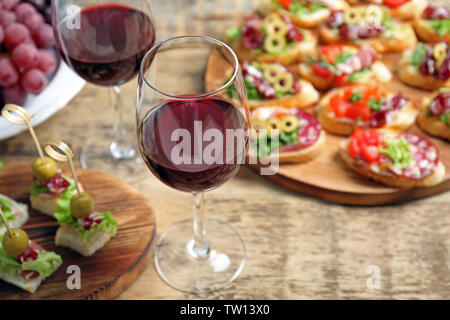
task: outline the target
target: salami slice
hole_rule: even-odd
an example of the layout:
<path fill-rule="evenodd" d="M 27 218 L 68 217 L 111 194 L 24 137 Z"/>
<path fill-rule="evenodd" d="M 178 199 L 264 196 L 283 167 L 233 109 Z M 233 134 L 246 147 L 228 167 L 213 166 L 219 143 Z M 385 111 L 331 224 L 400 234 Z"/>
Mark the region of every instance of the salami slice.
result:
<path fill-rule="evenodd" d="M 287 145 L 280 148 L 280 152 L 288 152 L 301 150 L 311 146 L 316 143 L 320 136 L 322 129 L 322 127 L 316 118 L 312 115 L 302 110 L 296 109 L 291 109 L 290 113 L 296 116 L 299 120 L 300 128 L 297 133 L 298 137 L 298 143 L 293 145 Z"/>

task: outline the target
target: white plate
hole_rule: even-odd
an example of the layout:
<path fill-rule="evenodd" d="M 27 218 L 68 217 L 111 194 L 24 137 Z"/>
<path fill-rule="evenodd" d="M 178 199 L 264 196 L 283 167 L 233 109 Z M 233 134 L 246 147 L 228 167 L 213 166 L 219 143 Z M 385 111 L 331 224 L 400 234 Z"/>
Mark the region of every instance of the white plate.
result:
<path fill-rule="evenodd" d="M 47 87 L 38 95 L 29 95 L 23 107 L 32 115 L 34 115 L 31 121 L 33 127 L 34 126 L 39 125 L 50 117 L 55 113 L 67 105 L 70 100 L 83 88 L 85 81 L 77 75 L 65 64 L 61 62 L 55 75 Z M 27 127 L 13 124 L 9 122 L 0 115 L 0 141 L 9 138 L 27 130 Z"/>

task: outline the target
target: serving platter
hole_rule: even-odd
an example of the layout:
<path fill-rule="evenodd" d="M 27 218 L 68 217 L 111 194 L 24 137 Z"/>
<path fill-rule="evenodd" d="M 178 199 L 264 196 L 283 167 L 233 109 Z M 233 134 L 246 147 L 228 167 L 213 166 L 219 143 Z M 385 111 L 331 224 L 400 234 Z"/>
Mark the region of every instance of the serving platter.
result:
<path fill-rule="evenodd" d="M 20 202 L 28 204 L 30 213 L 30 219 L 22 228 L 28 233 L 29 237 L 44 247 L 47 251 L 54 251 L 61 255 L 64 261 L 62 266 L 49 278 L 44 281 L 36 292 L 31 294 L 0 280 L 0 299 L 111 299 L 117 297 L 135 281 L 150 262 L 155 236 L 155 224 L 153 211 L 142 194 L 124 182 L 105 174 L 91 170 L 77 169 L 78 178 L 88 193 L 94 198 L 97 212 L 110 211 L 117 220 L 119 225 L 116 235 L 99 251 L 90 257 L 84 257 L 70 249 L 54 246 L 54 238 L 58 225 L 56 221 L 35 211 L 30 208 L 27 189 L 32 183 L 31 168 L 30 164 L 5 165 L 0 173 L 0 192 Z M 72 265 L 79 266 L 81 273 L 81 289 L 68 289 L 67 282 L 72 273 L 67 273 L 68 267 Z M 69 173 L 68 167 L 63 167 L 63 172 Z"/>
<path fill-rule="evenodd" d="M 421 134 L 431 139 L 439 147 L 441 159 L 446 168 L 446 175 L 442 183 L 433 187 L 406 189 L 389 187 L 361 176 L 350 169 L 341 158 L 338 153 L 340 142 L 347 137 L 326 133 L 326 146 L 318 157 L 309 162 L 301 164 L 281 164 L 276 175 L 264 175 L 263 177 L 279 185 L 296 192 L 340 204 L 355 205 L 380 205 L 413 200 L 428 197 L 445 191 L 450 190 L 450 144 L 443 140 L 432 137 L 414 125 L 409 131 Z M 413 88 L 405 85 L 398 80 L 395 73 L 395 67 L 401 57 L 400 53 L 384 54 L 382 61 L 389 67 L 393 75 L 393 80 L 384 86 L 396 91 L 400 91 L 419 107 L 422 98 L 431 92 Z M 222 57 L 213 52 L 210 58 L 205 78 L 205 88 L 217 88 L 221 83 L 216 79 L 223 79 L 223 72 L 229 72 L 229 70 L 220 69 L 221 64 L 216 62 Z M 260 173 L 260 167 L 256 165 L 250 165 L 256 172 Z M 295 66 L 289 66 L 290 71 L 296 72 Z M 314 114 L 314 107 L 306 110 Z M 326 92 L 320 92 L 322 96 Z"/>

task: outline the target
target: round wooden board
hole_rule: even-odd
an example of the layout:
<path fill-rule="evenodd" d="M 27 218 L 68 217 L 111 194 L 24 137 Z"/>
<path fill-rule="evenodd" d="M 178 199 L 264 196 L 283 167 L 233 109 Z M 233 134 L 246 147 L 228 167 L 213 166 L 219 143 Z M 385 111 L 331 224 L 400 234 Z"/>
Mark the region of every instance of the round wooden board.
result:
<path fill-rule="evenodd" d="M 339 144 L 345 137 L 334 135 L 327 132 L 326 141 L 326 146 L 317 158 L 309 162 L 301 164 L 283 164 L 276 175 L 263 177 L 291 190 L 325 200 L 341 204 L 356 205 L 380 205 L 418 199 L 441 193 L 450 189 L 450 144 L 441 139 L 437 139 L 427 134 L 415 125 L 409 130 L 428 137 L 439 147 L 442 161 L 446 167 L 446 175 L 444 181 L 437 186 L 425 188 L 405 189 L 388 187 L 363 177 L 349 169 L 338 154 Z M 395 65 L 401 57 L 400 53 L 384 54 L 383 61 L 393 73 L 393 80 L 385 86 L 395 91 L 400 91 L 419 106 L 422 98 L 430 93 L 430 92 L 406 86 L 396 78 Z M 221 57 L 214 52 L 210 58 L 205 79 L 205 87 L 210 90 L 219 87 L 223 81 L 223 73 L 231 73 L 228 69 L 222 67 L 218 61 Z M 296 65 L 288 66 L 292 72 L 296 72 Z M 251 166 L 255 171 L 259 172 L 259 166 Z M 314 108 L 307 110 L 314 113 Z"/>
<path fill-rule="evenodd" d="M 116 297 L 135 281 L 150 262 L 155 235 L 155 225 L 153 212 L 143 195 L 127 184 L 117 179 L 97 171 L 77 169 L 79 179 L 86 191 L 92 195 L 98 212 L 110 211 L 118 221 L 119 227 L 115 236 L 99 251 L 90 257 L 84 257 L 69 249 L 55 246 L 54 238 L 58 225 L 56 221 L 31 209 L 29 203 L 28 187 L 32 184 L 31 168 L 30 164 L 7 165 L 0 172 L 0 192 L 20 202 L 28 204 L 30 213 L 30 219 L 22 228 L 28 232 L 29 237 L 44 247 L 47 251 L 55 251 L 63 257 L 63 264 L 52 276 L 45 280 L 34 294 L 28 293 L 12 285 L 0 281 L 0 299 L 111 299 Z M 70 275 L 66 273 L 68 265 L 76 265 L 80 267 L 81 273 L 81 289 L 68 290 L 67 285 L 67 280 Z M 63 168 L 64 173 L 68 173 L 67 168 Z"/>

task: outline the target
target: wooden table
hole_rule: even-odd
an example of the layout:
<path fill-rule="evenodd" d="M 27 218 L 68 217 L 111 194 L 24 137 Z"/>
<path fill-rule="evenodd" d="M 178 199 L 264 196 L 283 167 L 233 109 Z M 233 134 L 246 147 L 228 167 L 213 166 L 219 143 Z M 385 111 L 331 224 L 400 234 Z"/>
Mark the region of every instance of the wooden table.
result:
<path fill-rule="evenodd" d="M 228 222 L 240 232 L 246 242 L 248 259 L 244 270 L 237 280 L 225 289 L 206 295 L 190 295 L 175 290 L 168 286 L 159 278 L 153 266 L 148 267 L 139 280 L 121 295 L 120 299 L 337 299 L 345 298 L 418 299 L 450 299 L 450 192 L 423 200 L 397 205 L 378 207 L 347 207 L 324 202 L 296 194 L 268 182 L 250 169 L 243 167 L 235 179 L 217 190 L 207 193 L 206 215 Z M 88 84 L 81 93 L 64 109 L 35 130 L 43 142 L 55 136 L 70 141 L 76 152 L 87 138 L 98 133 L 100 129 L 108 129 L 111 120 L 108 106 L 98 102 L 107 100 L 107 90 Z M 191 217 L 191 199 L 189 195 L 170 189 L 162 184 L 147 171 L 142 171 L 143 180 L 134 184 L 147 198 L 156 213 L 157 229 L 159 235 L 174 223 Z M 195 14 L 198 23 L 191 23 L 195 33 L 217 34 L 236 17 L 242 13 L 233 10 L 228 1 L 218 1 L 216 9 L 209 12 L 213 20 L 205 20 L 207 9 Z M 36 156 L 34 147 L 27 132 L 8 140 L 0 142 L 0 159 L 7 163 L 28 162 Z M 180 10 L 177 20 L 169 19 L 171 13 L 160 14 L 161 7 L 155 7 L 155 15 L 159 17 L 158 24 L 163 33 L 172 35 L 190 32 L 184 22 L 190 10 Z M 130 127 L 133 120 L 136 81 L 131 81 L 123 87 L 124 99 L 128 103 Z M 379 266 L 381 274 L 381 289 L 368 289 L 366 282 L 369 275 L 366 269 L 371 265 Z M 165 1 L 172 11 L 176 11 L 181 2 Z M 235 1 L 238 5 L 249 8 L 252 1 Z M 210 1 L 196 1 L 210 7 Z"/>

